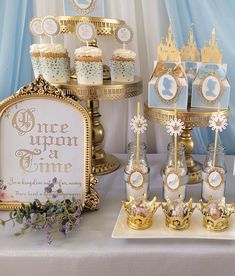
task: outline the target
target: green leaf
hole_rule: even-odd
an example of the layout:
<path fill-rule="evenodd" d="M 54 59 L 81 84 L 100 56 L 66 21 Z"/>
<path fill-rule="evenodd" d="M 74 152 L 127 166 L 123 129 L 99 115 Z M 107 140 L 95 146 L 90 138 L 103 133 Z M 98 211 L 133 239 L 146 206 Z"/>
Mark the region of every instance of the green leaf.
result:
<path fill-rule="evenodd" d="M 9 215 L 9 216 L 13 223 L 13 226 L 15 226 L 15 223 L 14 218 L 16 214 L 14 210 L 10 212 Z"/>
<path fill-rule="evenodd" d="M 1 219 L 0 220 L 0 225 L 5 226 L 5 221 Z"/>
<path fill-rule="evenodd" d="M 19 232 L 13 234 L 16 236 L 20 236 L 25 233 Z"/>

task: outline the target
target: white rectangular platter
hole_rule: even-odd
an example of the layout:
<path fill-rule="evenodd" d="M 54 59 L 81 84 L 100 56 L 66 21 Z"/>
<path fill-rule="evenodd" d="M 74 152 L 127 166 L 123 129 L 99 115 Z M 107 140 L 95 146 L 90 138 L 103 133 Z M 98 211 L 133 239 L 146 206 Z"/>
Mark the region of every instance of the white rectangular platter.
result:
<path fill-rule="evenodd" d="M 193 214 L 191 220 L 191 226 L 187 230 L 181 231 L 170 229 L 165 225 L 165 217 L 163 212 L 160 207 L 155 214 L 153 219 L 153 223 L 151 227 L 145 230 L 133 230 L 127 226 L 127 216 L 125 212 L 124 207 L 122 207 L 118 217 L 112 234 L 112 238 L 121 239 L 164 239 L 168 238 L 195 239 L 210 239 L 231 240 L 235 240 L 235 214 L 231 215 L 229 222 L 229 228 L 222 232 L 214 232 L 206 230 L 203 226 L 203 219 L 202 215 L 199 210 L 196 209 Z"/>

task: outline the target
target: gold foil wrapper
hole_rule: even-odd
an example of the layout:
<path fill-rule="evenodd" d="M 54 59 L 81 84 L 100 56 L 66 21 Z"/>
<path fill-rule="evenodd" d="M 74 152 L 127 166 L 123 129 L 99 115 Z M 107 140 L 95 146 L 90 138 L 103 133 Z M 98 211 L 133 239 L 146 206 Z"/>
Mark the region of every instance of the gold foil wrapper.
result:
<path fill-rule="evenodd" d="M 100 56 L 94 56 L 96 57 L 90 56 L 76 56 L 75 59 L 75 61 L 88 62 L 102 62 L 102 57 Z"/>

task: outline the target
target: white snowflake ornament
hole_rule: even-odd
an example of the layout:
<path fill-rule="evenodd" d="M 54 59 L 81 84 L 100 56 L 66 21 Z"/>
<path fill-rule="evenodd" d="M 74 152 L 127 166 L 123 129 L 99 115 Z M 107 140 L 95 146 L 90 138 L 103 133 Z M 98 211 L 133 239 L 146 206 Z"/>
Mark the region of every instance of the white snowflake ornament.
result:
<path fill-rule="evenodd" d="M 138 114 L 136 117 L 135 115 L 133 119 L 131 119 L 131 123 L 130 124 L 131 128 L 134 132 L 135 133 L 140 134 L 145 132 L 147 128 L 147 120 L 142 116 Z"/>
<path fill-rule="evenodd" d="M 174 118 L 169 120 L 166 126 L 167 132 L 168 133 L 172 136 L 178 136 L 176 135 L 180 136 L 182 133 L 184 129 L 185 128 L 184 123 L 181 119 Z"/>
<path fill-rule="evenodd" d="M 227 118 L 222 114 L 220 114 L 219 112 L 211 116 L 210 120 L 209 121 L 209 127 L 211 127 L 213 131 L 216 130 L 221 132 L 226 129 L 227 125 L 228 127 Z"/>

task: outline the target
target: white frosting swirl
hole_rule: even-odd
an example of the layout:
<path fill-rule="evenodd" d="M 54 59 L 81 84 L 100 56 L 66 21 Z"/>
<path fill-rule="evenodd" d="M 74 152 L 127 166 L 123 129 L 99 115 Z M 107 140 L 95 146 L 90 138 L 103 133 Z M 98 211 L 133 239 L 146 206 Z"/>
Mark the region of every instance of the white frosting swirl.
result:
<path fill-rule="evenodd" d="M 74 53 L 75 56 L 85 56 L 98 57 L 96 56 L 101 57 L 102 55 L 102 50 L 96 47 L 88 46 L 83 46 L 81 47 L 76 49 Z"/>
<path fill-rule="evenodd" d="M 42 44 L 42 48 L 41 46 L 40 51 L 42 53 L 66 53 L 67 51 L 64 47 L 64 45 L 60 44 Z"/>
<path fill-rule="evenodd" d="M 45 46 L 46 45 L 48 44 L 33 44 L 31 45 L 30 46 L 30 53 L 36 53 L 40 52 L 41 48 Z"/>
<path fill-rule="evenodd" d="M 125 58 L 135 59 L 136 55 L 136 53 L 134 51 L 126 49 L 121 48 L 119 49 L 114 50 L 113 55 L 114 57 L 118 57 Z"/>

